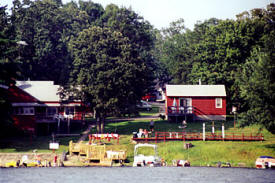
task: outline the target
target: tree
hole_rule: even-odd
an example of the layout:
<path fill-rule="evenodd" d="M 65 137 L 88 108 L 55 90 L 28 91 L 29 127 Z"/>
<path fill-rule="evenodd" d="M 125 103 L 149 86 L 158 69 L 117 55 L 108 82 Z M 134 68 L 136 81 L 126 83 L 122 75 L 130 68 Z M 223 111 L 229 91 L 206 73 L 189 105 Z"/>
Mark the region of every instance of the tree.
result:
<path fill-rule="evenodd" d="M 9 22 L 10 22 L 9 16 L 6 11 L 6 7 L 0 7 L 0 137 L 4 136 L 9 135 L 12 127 L 13 122 L 11 118 L 11 107 L 10 103 L 7 98 L 8 94 L 8 87 L 16 81 L 14 81 L 18 73 L 18 63 L 14 61 L 17 55 L 16 52 L 16 42 L 13 40 L 14 34 L 12 27 Z"/>
<path fill-rule="evenodd" d="M 97 25 L 99 22 L 101 17 L 104 13 L 104 9 L 103 8 L 100 4 L 96 3 L 94 3 L 91 1 L 84 1 L 80 0 L 79 3 L 79 8 L 81 11 L 85 11 L 86 12 L 88 16 L 88 20 L 90 25 Z"/>
<path fill-rule="evenodd" d="M 153 52 L 155 37 L 154 31 L 152 27 L 148 21 L 146 21 L 140 16 L 129 8 L 123 8 L 125 7 L 119 8 L 115 4 L 111 4 L 106 7 L 104 14 L 101 17 L 100 25 L 103 27 L 107 27 L 114 31 L 121 32 L 124 37 L 127 37 L 131 45 L 131 55 L 136 58 L 137 62 L 143 63 L 146 68 L 142 74 L 142 75 L 138 77 L 143 79 L 136 80 L 135 86 L 137 95 L 141 96 L 150 91 L 154 85 L 154 80 L 155 78 L 154 71 L 156 68 L 156 64 Z M 138 90 L 139 86 L 147 86 L 145 87 L 141 87 L 141 90 Z M 143 89 L 146 88 L 146 90 Z"/>
<path fill-rule="evenodd" d="M 265 47 L 263 48 L 255 48 L 252 53 L 251 57 L 249 58 L 243 68 L 241 80 L 240 85 L 241 91 L 241 95 L 245 101 L 247 110 L 240 114 L 242 125 L 246 125 L 255 124 L 255 123 L 260 124 L 273 134 L 275 134 L 275 93 L 274 95 L 275 87 L 275 56 L 274 52 L 275 46 L 274 47 L 275 37 L 275 31 L 272 31 L 270 35 L 265 37 L 266 38 Z"/>
<path fill-rule="evenodd" d="M 132 55 L 131 45 L 129 39 L 123 36 L 121 32 L 114 31 L 109 28 L 102 28 L 94 26 L 79 33 L 78 37 L 70 42 L 70 49 L 74 55 L 73 70 L 71 74 L 71 80 L 74 86 L 80 86 L 84 97 L 92 106 L 96 112 L 98 132 L 102 133 L 104 129 L 105 117 L 109 114 L 119 113 L 130 107 L 131 105 L 135 105 L 136 101 L 140 98 L 138 91 L 144 90 L 144 85 L 136 86 L 137 80 L 144 80 L 143 74 L 146 70 L 145 64 Z"/>
<path fill-rule="evenodd" d="M 61 84 L 65 83 L 69 73 L 67 71 L 71 62 L 67 48 L 67 42 L 69 37 L 67 33 L 73 32 L 67 28 L 72 29 L 68 23 L 73 21 L 67 19 L 72 17 L 68 16 L 68 11 L 63 10 L 61 4 L 60 0 L 25 1 L 22 2 L 15 0 L 12 10 L 12 22 L 15 27 L 17 40 L 21 40 L 27 42 L 28 45 L 20 49 L 20 60 L 22 64 L 23 75 L 21 79 L 44 80 L 52 80 Z M 72 18 L 78 19 L 77 16 Z"/>

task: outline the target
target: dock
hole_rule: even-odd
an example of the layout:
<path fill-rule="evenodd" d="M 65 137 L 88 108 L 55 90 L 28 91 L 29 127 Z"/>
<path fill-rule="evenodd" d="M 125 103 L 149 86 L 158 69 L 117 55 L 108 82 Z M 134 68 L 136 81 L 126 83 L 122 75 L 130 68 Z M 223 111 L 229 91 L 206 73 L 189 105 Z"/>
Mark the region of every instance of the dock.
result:
<path fill-rule="evenodd" d="M 133 137 L 132 140 L 139 142 L 153 142 L 158 143 L 156 142 L 175 141 L 204 141 L 202 140 L 209 141 L 264 141 L 264 137 L 262 134 L 242 133 L 227 133 L 224 135 L 221 133 L 205 133 L 205 137 L 203 133 L 199 132 L 155 132 L 155 134 L 147 137 L 140 137 L 142 138 Z"/>

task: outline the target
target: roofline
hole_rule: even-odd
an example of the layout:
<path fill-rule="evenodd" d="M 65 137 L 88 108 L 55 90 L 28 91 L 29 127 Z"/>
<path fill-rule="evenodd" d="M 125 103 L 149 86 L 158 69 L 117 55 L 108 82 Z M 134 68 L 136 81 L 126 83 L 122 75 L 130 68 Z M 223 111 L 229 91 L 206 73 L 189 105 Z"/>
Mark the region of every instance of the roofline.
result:
<path fill-rule="evenodd" d="M 0 88 L 7 89 L 9 89 L 9 87 L 5 85 L 0 84 Z"/>
<path fill-rule="evenodd" d="M 70 103 L 66 104 L 56 103 L 45 103 L 29 102 L 30 103 L 26 102 L 21 102 L 23 103 L 17 102 L 12 103 L 12 106 L 15 107 L 25 107 L 23 106 L 28 107 L 61 107 L 63 106 L 68 107 L 81 106 L 81 103 Z"/>

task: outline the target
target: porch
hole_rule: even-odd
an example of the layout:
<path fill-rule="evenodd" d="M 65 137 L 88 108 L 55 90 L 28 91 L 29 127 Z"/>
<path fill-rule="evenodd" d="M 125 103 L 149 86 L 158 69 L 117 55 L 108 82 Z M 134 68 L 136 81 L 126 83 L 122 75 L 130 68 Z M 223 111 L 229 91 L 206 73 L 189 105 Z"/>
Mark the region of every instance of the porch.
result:
<path fill-rule="evenodd" d="M 192 106 L 168 106 L 167 109 L 168 116 L 179 116 L 190 115 L 194 114 L 194 107 Z"/>

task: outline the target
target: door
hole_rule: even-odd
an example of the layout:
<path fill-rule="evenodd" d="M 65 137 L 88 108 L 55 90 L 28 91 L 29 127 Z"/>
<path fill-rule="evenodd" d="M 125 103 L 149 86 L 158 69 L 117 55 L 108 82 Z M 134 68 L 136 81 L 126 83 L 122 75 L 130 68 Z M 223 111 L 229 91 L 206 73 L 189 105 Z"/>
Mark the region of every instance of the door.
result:
<path fill-rule="evenodd" d="M 180 98 L 179 109 L 183 114 L 185 112 L 191 114 L 192 112 L 192 98 Z"/>

